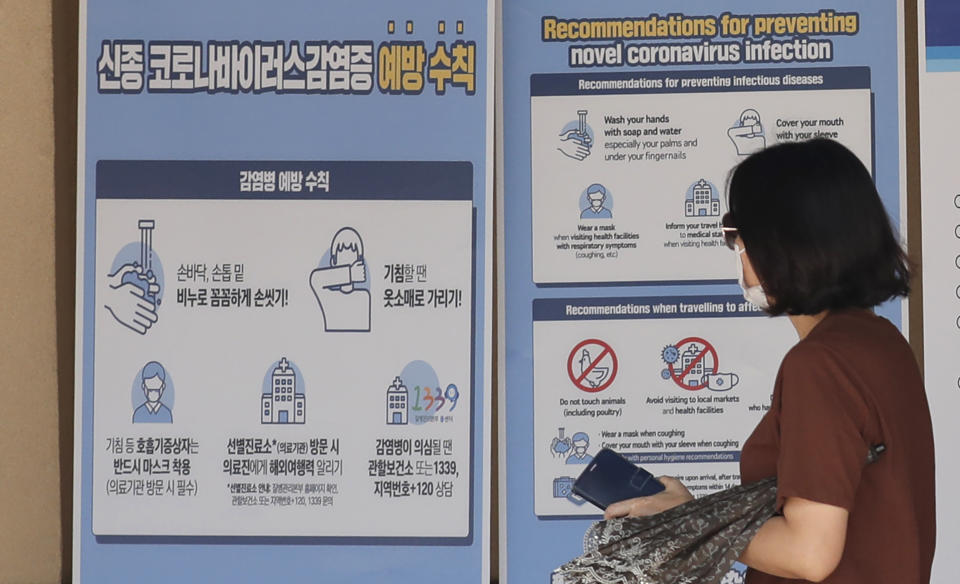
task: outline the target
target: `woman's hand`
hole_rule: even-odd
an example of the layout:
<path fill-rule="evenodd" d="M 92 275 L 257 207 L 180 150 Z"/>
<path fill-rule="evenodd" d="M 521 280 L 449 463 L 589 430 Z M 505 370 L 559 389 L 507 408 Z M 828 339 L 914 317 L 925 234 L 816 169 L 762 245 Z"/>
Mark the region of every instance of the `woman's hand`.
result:
<path fill-rule="evenodd" d="M 664 485 L 665 490 L 650 496 L 629 499 L 612 504 L 605 511 L 604 518 L 609 519 L 627 516 L 643 516 L 654 515 L 687 502 L 694 498 L 680 481 L 672 477 L 663 476 L 657 479 Z"/>

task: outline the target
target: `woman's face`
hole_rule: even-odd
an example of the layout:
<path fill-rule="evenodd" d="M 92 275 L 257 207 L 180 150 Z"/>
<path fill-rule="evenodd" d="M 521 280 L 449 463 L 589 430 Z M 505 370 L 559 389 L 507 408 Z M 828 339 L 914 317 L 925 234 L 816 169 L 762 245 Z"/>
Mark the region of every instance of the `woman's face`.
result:
<path fill-rule="evenodd" d="M 749 258 L 749 250 L 746 250 L 740 254 L 743 267 L 744 283 L 747 287 L 757 286 L 761 284 L 753 268 Z M 739 249 L 744 249 L 745 247 L 742 239 L 738 236 L 736 240 L 736 244 Z"/>

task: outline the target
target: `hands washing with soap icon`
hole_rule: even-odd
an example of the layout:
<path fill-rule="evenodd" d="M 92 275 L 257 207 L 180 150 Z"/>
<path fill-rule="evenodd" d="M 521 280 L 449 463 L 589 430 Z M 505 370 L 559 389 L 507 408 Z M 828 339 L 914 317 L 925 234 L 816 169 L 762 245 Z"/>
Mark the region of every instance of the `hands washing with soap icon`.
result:
<path fill-rule="evenodd" d="M 158 320 L 156 309 L 159 302 L 158 294 L 161 287 L 152 271 L 144 272 L 143 268 L 135 263 L 126 263 L 108 276 L 108 286 L 104 305 L 117 322 L 143 336 Z"/>

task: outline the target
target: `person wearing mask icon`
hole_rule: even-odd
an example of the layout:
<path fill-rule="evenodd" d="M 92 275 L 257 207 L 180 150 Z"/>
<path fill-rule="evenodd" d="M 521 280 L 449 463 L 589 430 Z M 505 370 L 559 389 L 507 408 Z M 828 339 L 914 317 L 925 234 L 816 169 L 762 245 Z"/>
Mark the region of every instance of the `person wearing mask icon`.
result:
<path fill-rule="evenodd" d="M 808 581 L 836 584 L 871 584 L 879 582 L 928 583 L 935 545 L 934 445 L 929 410 L 921 375 L 911 348 L 895 326 L 872 311 L 877 304 L 909 294 L 910 264 L 893 230 L 869 171 L 849 149 L 831 140 L 817 139 L 805 142 L 779 144 L 753 154 L 734 169 L 729 179 L 728 212 L 722 220 L 725 241 L 734 254 L 745 298 L 772 316 L 787 315 L 800 339 L 781 361 L 769 410 L 742 447 L 740 468 L 743 484 L 777 477 L 777 514 L 763 524 L 739 559 L 749 567 L 746 584 L 779 584 Z M 655 514 L 693 498 L 680 481 L 663 476 L 666 490 L 656 495 L 619 502 L 607 508 L 606 517 Z M 880 450 L 884 451 L 868 466 L 868 455 Z"/>
<path fill-rule="evenodd" d="M 589 204 L 581 213 L 581 219 L 612 219 L 612 213 L 609 208 L 604 206 L 607 196 L 606 189 L 603 185 L 595 183 L 589 186 L 587 190 L 587 197 Z"/>
<path fill-rule="evenodd" d="M 133 423 L 172 423 L 172 411 L 160 401 L 165 389 L 166 373 L 162 365 L 152 360 L 143 367 L 141 375 L 141 385 L 144 395 L 145 401 L 135 409 L 133 416 Z"/>
<path fill-rule="evenodd" d="M 592 461 L 593 457 L 586 452 L 589 446 L 589 436 L 584 432 L 578 432 L 574 434 L 572 441 L 573 447 L 571 452 L 566 459 L 566 464 L 587 464 Z"/>

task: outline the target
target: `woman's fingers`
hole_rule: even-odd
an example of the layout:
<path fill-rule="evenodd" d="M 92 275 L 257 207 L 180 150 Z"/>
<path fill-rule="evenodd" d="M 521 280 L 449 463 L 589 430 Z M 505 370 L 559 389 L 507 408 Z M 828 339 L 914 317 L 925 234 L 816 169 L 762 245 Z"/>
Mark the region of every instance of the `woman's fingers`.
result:
<path fill-rule="evenodd" d="M 636 499 L 627 499 L 629 500 L 620 501 L 612 504 L 607 507 L 604 514 L 604 518 L 607 519 L 626 516 L 630 513 L 631 507 L 631 503 Z"/>
<path fill-rule="evenodd" d="M 605 519 L 628 516 L 641 516 L 650 515 L 658 512 L 653 497 L 639 497 L 637 498 L 629 499 L 615 503 L 607 507 L 604 515 Z"/>
<path fill-rule="evenodd" d="M 687 502 L 693 498 L 682 482 L 673 477 L 663 476 L 656 479 L 664 485 L 665 490 L 654 495 L 629 499 L 611 504 L 605 511 L 604 518 L 609 519 L 627 516 L 644 516 L 653 515 Z"/>
<path fill-rule="evenodd" d="M 680 490 L 685 488 L 681 482 L 675 478 L 670 476 L 662 476 L 656 478 L 662 484 L 663 484 L 667 492 Z"/>

